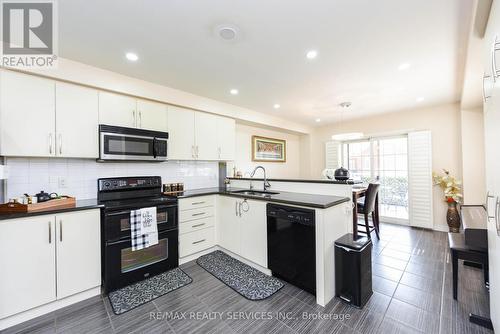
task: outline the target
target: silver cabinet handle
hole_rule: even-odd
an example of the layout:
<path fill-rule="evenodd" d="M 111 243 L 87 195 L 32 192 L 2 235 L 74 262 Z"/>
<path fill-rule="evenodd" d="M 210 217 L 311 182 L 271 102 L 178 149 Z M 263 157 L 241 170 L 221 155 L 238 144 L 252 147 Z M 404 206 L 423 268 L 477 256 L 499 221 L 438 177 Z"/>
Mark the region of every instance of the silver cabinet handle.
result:
<path fill-rule="evenodd" d="M 63 240 L 62 233 L 63 233 L 62 230 L 62 220 L 59 221 L 60 232 L 59 230 L 60 242 L 64 241 Z"/>
<path fill-rule="evenodd" d="M 52 242 L 52 234 L 51 227 L 51 223 L 49 220 L 48 224 L 49 232 L 49 244 L 53 243 Z"/>
<path fill-rule="evenodd" d="M 199 226 L 204 226 L 205 224 L 206 223 L 202 223 L 200 224 L 192 225 L 192 228 L 201 227 Z"/>
<path fill-rule="evenodd" d="M 494 196 L 490 195 L 490 193 L 488 190 L 486 197 L 486 202 L 485 207 L 488 219 L 492 219 L 496 217 L 494 216 L 490 216 L 489 213 L 489 199 L 494 198 Z"/>
<path fill-rule="evenodd" d="M 204 213 L 206 212 L 202 212 L 198 213 L 192 214 L 192 216 L 198 216 L 206 214 Z"/>
<path fill-rule="evenodd" d="M 235 215 L 238 216 L 238 203 L 239 202 L 235 201 Z"/>
<path fill-rule="evenodd" d="M 242 206 L 242 202 L 239 202 L 238 205 L 238 214 L 240 218 L 242 216 L 242 212 L 241 208 Z"/>
<path fill-rule="evenodd" d="M 62 155 L 62 134 L 59 134 L 59 154 Z"/>
<path fill-rule="evenodd" d="M 139 128 L 142 128 L 142 111 L 140 111 L 138 112 L 139 116 Z"/>
<path fill-rule="evenodd" d="M 49 136 L 49 153 L 52 154 L 52 133 L 50 133 Z"/>
<path fill-rule="evenodd" d="M 206 201 L 201 201 L 199 202 L 193 202 L 192 205 L 198 205 L 206 203 L 204 202 Z"/>
<path fill-rule="evenodd" d="M 133 127 L 137 127 L 136 112 L 135 110 L 132 110 L 133 118 Z"/>
<path fill-rule="evenodd" d="M 491 97 L 491 95 L 488 95 L 487 97 L 485 90 L 485 80 L 490 78 L 492 76 L 484 74 L 486 75 L 483 76 L 482 93 L 483 97 L 483 101 L 486 102 L 487 99 Z"/>
<path fill-rule="evenodd" d="M 499 217 L 500 205 L 500 197 L 497 197 L 496 203 L 495 214 L 495 218 L 497 233 L 498 236 L 500 236 L 500 221 Z"/>
<path fill-rule="evenodd" d="M 206 239 L 202 239 L 194 242 L 192 242 L 193 245 L 196 244 L 206 241 Z"/>
<path fill-rule="evenodd" d="M 195 159 L 195 153 L 194 152 L 195 148 L 194 150 L 194 145 L 192 145 L 192 149 L 191 150 L 193 159 L 194 157 Z"/>
<path fill-rule="evenodd" d="M 499 51 L 500 51 L 500 43 L 498 40 L 498 36 L 495 36 L 494 44 L 493 45 L 491 58 L 493 59 L 491 60 L 492 66 L 492 75 L 495 82 L 496 82 L 496 78 L 499 76 L 499 72 L 500 72 L 497 68 L 496 61 L 496 52 Z"/>

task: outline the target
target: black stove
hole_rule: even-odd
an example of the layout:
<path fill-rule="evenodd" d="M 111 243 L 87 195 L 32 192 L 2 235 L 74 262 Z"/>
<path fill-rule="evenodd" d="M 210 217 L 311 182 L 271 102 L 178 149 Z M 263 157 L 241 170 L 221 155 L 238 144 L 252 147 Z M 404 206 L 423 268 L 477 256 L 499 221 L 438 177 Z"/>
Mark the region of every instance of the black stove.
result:
<path fill-rule="evenodd" d="M 104 289 L 106 293 L 120 288 L 154 275 L 162 273 L 178 266 L 178 220 L 177 198 L 163 196 L 161 190 L 162 183 L 160 176 L 144 176 L 140 177 L 98 178 L 98 202 L 104 205 L 101 232 L 103 249 L 102 256 Z M 157 207 L 158 244 L 141 250 L 131 251 L 130 211 L 147 207 Z"/>

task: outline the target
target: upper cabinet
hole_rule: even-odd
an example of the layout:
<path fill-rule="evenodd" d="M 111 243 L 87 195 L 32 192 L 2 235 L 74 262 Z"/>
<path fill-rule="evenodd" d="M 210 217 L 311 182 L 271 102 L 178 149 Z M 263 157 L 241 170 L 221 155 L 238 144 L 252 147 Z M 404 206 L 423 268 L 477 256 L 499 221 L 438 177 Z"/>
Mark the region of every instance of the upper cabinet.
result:
<path fill-rule="evenodd" d="M 10 71 L 0 71 L 0 155 L 7 156 L 30 156 L 35 157 L 55 155 L 55 81 Z"/>
<path fill-rule="evenodd" d="M 98 151 L 98 91 L 90 88 L 60 82 L 56 82 L 56 155 L 62 157 L 98 158 Z"/>
<path fill-rule="evenodd" d="M 102 124 L 151 130 L 162 131 L 167 131 L 167 106 L 163 104 L 135 98 L 123 95 L 107 92 L 99 92 L 99 123 Z"/>
<path fill-rule="evenodd" d="M 176 160 L 205 160 L 209 161 L 226 160 L 234 160 L 235 138 L 235 121 L 232 119 L 178 107 L 170 106 L 168 110 L 169 138 L 169 159 Z"/>

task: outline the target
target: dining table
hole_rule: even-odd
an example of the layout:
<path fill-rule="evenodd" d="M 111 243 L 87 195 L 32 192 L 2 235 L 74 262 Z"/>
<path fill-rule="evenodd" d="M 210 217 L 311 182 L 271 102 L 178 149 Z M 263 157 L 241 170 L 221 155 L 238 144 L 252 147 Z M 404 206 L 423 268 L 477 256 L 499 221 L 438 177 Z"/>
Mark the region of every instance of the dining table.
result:
<path fill-rule="evenodd" d="M 368 187 L 366 186 L 353 186 L 352 190 L 353 212 L 353 238 L 356 239 L 358 238 L 358 199 L 365 197 Z M 378 221 L 379 219 L 379 197 L 377 192 L 375 200 L 375 216 Z M 369 237 L 371 236 L 366 236 Z"/>

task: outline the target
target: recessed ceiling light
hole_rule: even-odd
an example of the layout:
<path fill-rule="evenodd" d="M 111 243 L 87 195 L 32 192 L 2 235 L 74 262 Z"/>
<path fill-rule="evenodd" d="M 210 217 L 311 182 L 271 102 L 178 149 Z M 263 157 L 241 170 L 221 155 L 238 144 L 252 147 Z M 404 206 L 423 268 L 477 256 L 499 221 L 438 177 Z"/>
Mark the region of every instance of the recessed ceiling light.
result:
<path fill-rule="evenodd" d="M 421 102 L 425 100 L 425 98 L 423 97 L 418 97 L 417 99 L 416 97 L 416 102 Z"/>
<path fill-rule="evenodd" d="M 231 95 L 238 95 L 239 92 L 238 89 L 231 89 L 230 92 Z"/>
<path fill-rule="evenodd" d="M 239 38 L 240 33 L 240 29 L 236 26 L 232 24 L 224 23 L 226 24 L 222 24 L 215 27 L 214 32 L 215 36 L 227 42 L 233 42 L 238 40 Z"/>
<path fill-rule="evenodd" d="M 127 52 L 129 53 L 126 53 L 126 58 L 130 61 L 137 61 L 139 57 L 138 56 L 137 54 L 131 52 Z"/>
<path fill-rule="evenodd" d="M 321 120 L 322 119 L 318 118 L 314 121 L 319 122 L 321 122 Z"/>
<path fill-rule="evenodd" d="M 409 69 L 411 65 L 408 63 L 403 63 L 398 66 L 398 70 L 402 71 L 405 70 Z"/>
<path fill-rule="evenodd" d="M 317 57 L 318 53 L 316 50 L 311 50 L 306 53 L 306 57 L 309 59 L 315 59 Z"/>
<path fill-rule="evenodd" d="M 236 36 L 236 31 L 234 28 L 230 27 L 223 27 L 219 30 L 219 34 L 222 39 L 227 40 L 231 40 L 235 38 Z"/>
<path fill-rule="evenodd" d="M 280 104 L 274 104 L 273 107 L 275 109 L 279 109 L 281 107 Z"/>

